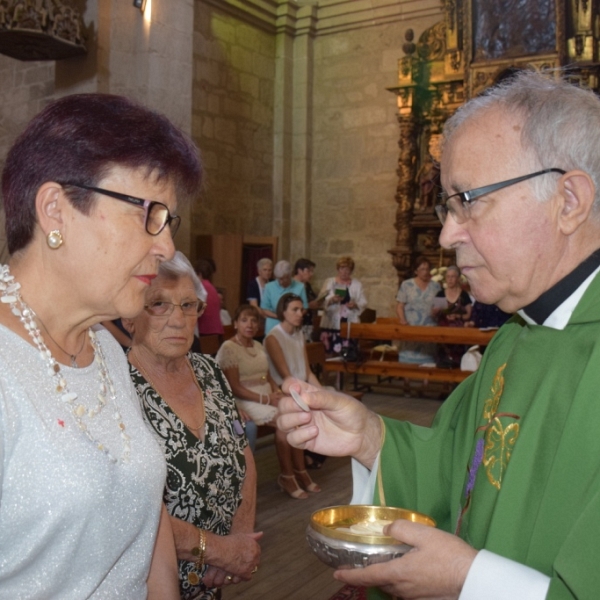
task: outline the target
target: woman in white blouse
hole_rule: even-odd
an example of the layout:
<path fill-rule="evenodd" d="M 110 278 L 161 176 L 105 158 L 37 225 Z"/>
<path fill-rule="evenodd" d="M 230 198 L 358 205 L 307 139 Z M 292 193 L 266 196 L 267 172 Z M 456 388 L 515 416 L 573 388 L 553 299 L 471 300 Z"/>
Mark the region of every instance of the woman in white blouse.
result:
<path fill-rule="evenodd" d="M 270 375 L 279 386 L 286 377 L 293 377 L 320 387 L 320 383 L 310 369 L 306 349 L 305 339 L 301 329 L 304 311 L 303 300 L 297 294 L 287 293 L 282 296 L 277 304 L 276 313 L 280 322 L 269 333 L 265 339 L 265 347 L 268 355 Z M 296 457 L 297 461 L 294 467 L 294 484 L 298 489 L 302 488 L 309 492 L 321 492 L 320 486 L 314 483 L 305 468 L 303 453 Z"/>
<path fill-rule="evenodd" d="M 356 264 L 350 256 L 343 256 L 336 263 L 337 275 L 326 280 L 318 297 L 324 297 L 324 310 L 320 325 L 321 329 L 321 340 L 329 354 L 339 354 L 343 345 L 348 344 L 347 340 L 342 340 L 340 336 L 340 326 L 342 322 L 355 323 L 360 322 L 360 315 L 367 305 L 367 300 L 364 294 L 362 284 L 357 279 L 351 278 Z"/>

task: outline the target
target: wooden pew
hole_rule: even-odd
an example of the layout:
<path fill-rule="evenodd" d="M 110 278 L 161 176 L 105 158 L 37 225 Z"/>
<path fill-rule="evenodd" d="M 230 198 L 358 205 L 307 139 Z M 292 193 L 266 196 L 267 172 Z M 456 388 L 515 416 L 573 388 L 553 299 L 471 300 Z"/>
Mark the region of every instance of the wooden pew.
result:
<path fill-rule="evenodd" d="M 400 325 L 396 319 L 391 322 L 380 320 L 374 323 L 353 323 L 350 327 L 350 337 L 354 339 L 377 340 L 392 340 L 455 344 L 462 344 L 471 346 L 476 344 L 485 346 L 489 343 L 496 331 L 482 331 L 476 328 Z M 348 324 L 344 323 L 341 326 L 341 337 L 346 338 L 348 334 Z"/>
<path fill-rule="evenodd" d="M 393 341 L 397 340 L 449 344 L 461 344 L 467 346 L 477 345 L 486 346 L 490 341 L 497 330 L 484 331 L 474 328 L 468 328 L 428 326 L 404 326 L 399 324 L 397 319 L 379 319 L 374 323 L 354 323 L 350 325 L 350 338 L 361 340 Z M 425 367 L 409 363 L 403 363 L 393 360 L 380 360 L 371 358 L 354 363 L 335 358 L 327 360 L 324 367 L 324 371 L 341 373 L 340 380 L 344 373 L 353 374 L 356 387 L 358 375 L 373 375 L 380 377 L 396 377 L 410 379 L 459 383 L 472 373 L 455 368 Z M 341 327 L 341 336 L 346 338 L 348 334 L 348 325 L 344 323 Z M 343 387 L 342 379 L 339 387 Z"/>

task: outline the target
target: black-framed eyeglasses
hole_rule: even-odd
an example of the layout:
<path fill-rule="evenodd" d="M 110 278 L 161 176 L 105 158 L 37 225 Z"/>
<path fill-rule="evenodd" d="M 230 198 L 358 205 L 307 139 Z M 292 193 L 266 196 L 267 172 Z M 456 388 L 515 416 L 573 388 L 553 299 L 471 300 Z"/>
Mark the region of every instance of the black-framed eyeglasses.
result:
<path fill-rule="evenodd" d="M 478 198 L 484 195 L 544 174 L 553 173 L 565 174 L 567 172 L 558 168 L 550 168 L 526 175 L 467 191 L 456 193 L 451 195 L 441 194 L 440 198 L 441 203 L 435 206 L 436 213 L 442 224 L 445 224 L 448 214 L 451 214 L 456 223 L 461 224 L 467 221 L 470 217 L 471 204 Z"/>
<path fill-rule="evenodd" d="M 145 219 L 144 223 L 146 232 L 153 236 L 160 234 L 168 224 L 171 235 L 174 238 L 182 219 L 178 216 L 171 215 L 167 206 L 160 202 L 143 199 L 112 191 L 96 187 L 72 183 L 64 183 L 63 186 L 70 186 L 91 191 L 144 208 L 145 214 Z"/>
<path fill-rule="evenodd" d="M 167 317 L 171 315 L 176 307 L 179 307 L 185 316 L 190 316 L 197 317 L 201 315 L 206 307 L 206 303 L 198 299 L 194 301 L 188 301 L 181 304 L 176 304 L 164 301 L 156 301 L 144 306 L 144 308 L 151 316 L 160 317 Z"/>

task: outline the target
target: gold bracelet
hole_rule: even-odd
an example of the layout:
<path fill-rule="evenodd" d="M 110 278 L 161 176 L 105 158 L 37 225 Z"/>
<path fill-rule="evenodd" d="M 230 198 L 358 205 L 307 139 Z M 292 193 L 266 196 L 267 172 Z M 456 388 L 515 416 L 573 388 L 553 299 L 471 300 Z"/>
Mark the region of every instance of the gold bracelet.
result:
<path fill-rule="evenodd" d="M 199 539 L 198 546 L 191 548 L 191 554 L 198 558 L 195 563 L 197 569 L 200 570 L 203 568 L 205 559 L 206 547 L 206 533 L 204 529 L 198 528 L 199 535 Z"/>

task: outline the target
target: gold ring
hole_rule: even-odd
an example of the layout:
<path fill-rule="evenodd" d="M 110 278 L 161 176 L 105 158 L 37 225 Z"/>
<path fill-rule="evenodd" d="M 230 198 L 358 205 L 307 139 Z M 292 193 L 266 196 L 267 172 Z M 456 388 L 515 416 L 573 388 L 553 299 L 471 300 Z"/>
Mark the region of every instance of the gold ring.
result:
<path fill-rule="evenodd" d="M 255 574 L 258 570 L 258 566 L 259 565 L 255 566 L 253 570 L 252 569 L 251 574 Z"/>
<path fill-rule="evenodd" d="M 226 580 L 229 582 L 231 582 L 233 578 L 232 576 L 228 575 L 227 577 L 226 575 Z"/>

